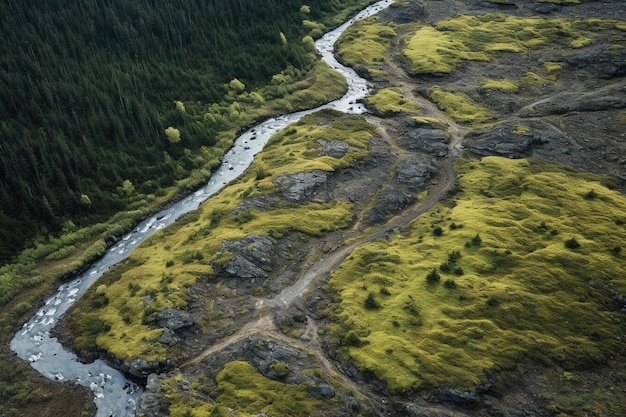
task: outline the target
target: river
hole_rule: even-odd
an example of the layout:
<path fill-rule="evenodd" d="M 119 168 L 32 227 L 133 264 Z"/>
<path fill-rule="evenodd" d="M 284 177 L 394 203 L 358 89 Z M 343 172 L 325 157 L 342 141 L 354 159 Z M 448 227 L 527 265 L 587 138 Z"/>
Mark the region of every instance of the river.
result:
<path fill-rule="evenodd" d="M 193 210 L 245 171 L 273 134 L 306 115 L 325 108 L 330 108 L 353 114 L 363 114 L 366 110 L 358 101 L 369 93 L 367 81 L 358 76 L 355 71 L 338 63 L 333 55 L 334 44 L 343 31 L 353 22 L 373 15 L 392 4 L 394 0 L 383 0 L 368 7 L 340 26 L 316 41 L 316 46 L 324 61 L 345 76 L 348 83 L 348 92 L 341 98 L 317 108 L 290 114 L 268 120 L 241 134 L 224 158 L 222 164 L 206 185 L 184 199 L 170 206 L 139 224 L 135 230 L 124 237 L 107 251 L 105 255 L 78 278 L 61 286 L 55 295 L 49 298 L 41 309 L 17 332 L 10 345 L 11 349 L 22 359 L 30 362 L 31 366 L 48 378 L 62 382 L 72 382 L 80 384 L 92 390 L 97 408 L 96 417 L 135 417 L 138 402 L 143 389 L 129 380 L 121 373 L 101 360 L 86 364 L 80 362 L 75 354 L 66 350 L 50 333 L 57 321 L 82 294 L 109 268 L 126 258 L 133 249 L 157 230 L 168 226 L 181 216 Z"/>

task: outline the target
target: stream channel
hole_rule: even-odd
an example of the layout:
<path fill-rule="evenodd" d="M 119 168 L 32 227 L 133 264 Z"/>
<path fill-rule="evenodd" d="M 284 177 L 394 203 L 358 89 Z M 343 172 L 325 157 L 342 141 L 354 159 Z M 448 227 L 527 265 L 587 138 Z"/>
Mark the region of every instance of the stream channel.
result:
<path fill-rule="evenodd" d="M 120 372 L 101 360 L 86 364 L 80 362 L 75 354 L 66 350 L 50 333 L 56 322 L 81 295 L 105 272 L 112 266 L 125 259 L 134 248 L 157 230 L 164 228 L 186 213 L 196 209 L 202 203 L 244 172 L 272 135 L 305 115 L 327 108 L 360 115 L 366 111 L 363 105 L 357 102 L 369 93 L 367 82 L 353 70 L 338 63 L 333 55 L 334 44 L 343 31 L 353 22 L 373 15 L 390 5 L 394 0 L 383 0 L 368 7 L 334 30 L 326 34 L 315 43 L 318 51 L 326 63 L 345 76 L 349 87 L 348 91 L 342 98 L 313 109 L 298 112 L 270 119 L 250 129 L 238 137 L 207 185 L 180 201 L 164 209 L 138 225 L 136 229 L 121 239 L 107 251 L 103 257 L 76 279 L 60 286 L 56 294 L 48 299 L 43 307 L 17 332 L 10 345 L 11 349 L 22 359 L 30 362 L 31 366 L 48 378 L 62 382 L 74 382 L 90 388 L 94 395 L 94 401 L 97 407 L 96 417 L 135 417 L 138 402 L 143 391 L 141 387 L 130 381 Z"/>

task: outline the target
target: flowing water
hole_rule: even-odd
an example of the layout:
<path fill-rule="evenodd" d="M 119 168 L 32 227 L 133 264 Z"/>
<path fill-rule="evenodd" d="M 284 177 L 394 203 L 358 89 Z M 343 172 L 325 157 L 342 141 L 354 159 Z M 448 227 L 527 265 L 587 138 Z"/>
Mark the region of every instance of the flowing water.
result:
<path fill-rule="evenodd" d="M 63 382 L 69 381 L 83 385 L 92 390 L 97 408 L 97 417 L 130 417 L 135 415 L 138 401 L 142 393 L 142 388 L 128 380 L 122 373 L 99 360 L 86 364 L 80 362 L 74 353 L 66 350 L 50 333 L 56 322 L 79 297 L 109 268 L 126 258 L 132 249 L 157 230 L 164 228 L 178 219 L 182 215 L 195 209 L 202 203 L 244 172 L 272 135 L 303 116 L 325 108 L 331 108 L 348 113 L 361 114 L 366 110 L 358 101 L 368 94 L 367 82 L 356 74 L 354 70 L 338 63 L 332 53 L 335 42 L 344 30 L 353 22 L 372 15 L 389 6 L 394 0 L 384 0 L 370 6 L 342 25 L 315 42 L 323 61 L 344 75 L 350 90 L 341 98 L 314 109 L 293 113 L 268 120 L 247 131 L 238 137 L 230 151 L 226 154 L 220 167 L 211 178 L 209 183 L 184 199 L 168 207 L 143 222 L 132 232 L 125 236 L 106 252 L 104 256 L 77 279 L 60 287 L 55 295 L 48 299 L 43 307 L 17 333 L 9 346 L 21 358 L 30 362 L 33 367 L 46 377 Z"/>

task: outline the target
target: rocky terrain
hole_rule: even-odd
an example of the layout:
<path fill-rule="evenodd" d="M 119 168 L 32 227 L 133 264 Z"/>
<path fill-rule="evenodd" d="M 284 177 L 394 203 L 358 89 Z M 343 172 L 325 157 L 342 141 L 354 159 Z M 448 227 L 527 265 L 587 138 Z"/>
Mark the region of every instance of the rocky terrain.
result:
<path fill-rule="evenodd" d="M 221 247 L 230 259 L 222 265 L 214 265 L 215 275 L 190 287 L 191 301 L 186 311 L 171 309 L 160 311 L 155 321 L 165 330 L 158 342 L 177 350 L 180 361 L 165 364 L 126 362 L 119 365 L 134 376 L 148 380 L 140 411 L 148 416 L 167 416 L 174 394 L 208 402 L 215 399 L 218 385 L 216 377 L 227 363 L 245 361 L 265 377 L 286 384 L 306 384 L 312 397 L 327 404 L 323 415 L 466 416 L 555 416 L 559 412 L 546 406 L 563 386 L 563 370 L 556 365 L 523 361 L 470 392 L 445 387 L 392 396 L 383 382 L 345 361 L 323 331 L 328 322 L 322 310 L 332 299 L 323 286 L 332 271 L 360 244 L 401 232 L 408 223 L 454 191 L 453 162 L 458 158 L 479 158 L 491 155 L 512 158 L 535 158 L 566 165 L 579 170 L 608 176 L 613 187 L 626 191 L 626 80 L 626 33 L 614 33 L 586 47 L 564 50 L 555 45 L 520 53 L 502 53 L 489 62 L 466 61 L 450 74 L 413 74 L 402 50 L 413 23 L 430 24 L 461 14 L 503 13 L 507 15 L 580 18 L 621 18 L 626 10 L 621 1 L 584 1 L 580 4 L 530 1 L 409 1 L 406 7 L 392 7 L 381 14 L 380 23 L 395 22 L 398 35 L 390 39 L 391 57 L 386 60 L 357 68 L 379 90 L 391 87 L 401 90 L 404 97 L 421 108 L 423 119 L 409 117 L 403 112 L 383 112 L 370 103 L 371 112 L 365 119 L 377 129 L 370 153 L 349 167 L 330 172 L 318 170 L 275 177 L 275 194 L 246 198 L 237 211 L 341 200 L 352 202 L 356 208 L 352 226 L 313 237 L 292 231 L 278 238 L 250 235 L 238 240 L 224 240 Z M 474 124 L 461 122 L 431 101 L 432 88 L 439 86 L 468 96 L 489 110 L 490 123 Z M 624 357 L 618 351 L 609 362 L 581 370 L 574 392 L 590 393 L 600 379 L 614 386 L 622 405 L 626 404 Z M 528 84 L 513 93 L 481 86 L 480 79 L 516 79 L 548 62 L 559 64 L 558 75 Z M 319 142 L 323 156 L 343 158 L 350 146 L 330 137 Z M 203 387 L 190 389 L 190 381 L 203 381 Z M 205 300 L 213 299 L 210 314 Z M 343 117 L 328 111 L 330 119 Z"/>

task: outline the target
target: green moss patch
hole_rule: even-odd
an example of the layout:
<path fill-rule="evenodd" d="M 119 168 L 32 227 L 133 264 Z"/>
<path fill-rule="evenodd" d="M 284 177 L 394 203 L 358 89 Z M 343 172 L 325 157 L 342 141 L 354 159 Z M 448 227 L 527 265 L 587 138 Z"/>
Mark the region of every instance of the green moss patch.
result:
<path fill-rule="evenodd" d="M 339 39 L 336 45 L 338 58 L 343 62 L 353 66 L 366 65 L 370 65 L 383 61 L 389 57 L 389 52 L 390 38 L 397 36 L 393 26 L 379 23 L 377 17 L 372 17 L 358 22 L 349 27 L 342 35 Z"/>
<path fill-rule="evenodd" d="M 579 48 L 591 44 L 598 31 L 616 29 L 620 21 L 604 19 L 555 19 L 519 17 L 499 14 L 487 14 L 478 16 L 461 16 L 440 21 L 434 26 L 424 26 L 416 30 L 407 41 L 403 53 L 411 63 L 411 71 L 417 74 L 450 73 L 464 61 L 490 61 L 495 54 L 505 52 L 524 53 L 531 49 L 546 46 L 555 46 Z"/>
<path fill-rule="evenodd" d="M 302 417 L 317 415 L 322 417 L 329 408 L 337 405 L 337 399 L 323 400 L 314 398 L 309 391 L 312 387 L 307 384 L 287 384 L 264 377 L 254 368 L 246 362 L 229 362 L 216 377 L 217 389 L 213 394 L 218 406 L 253 414 L 264 413 L 268 415 Z"/>
<path fill-rule="evenodd" d="M 400 93 L 392 89 L 383 89 L 378 91 L 372 96 L 367 99 L 369 105 L 374 107 L 378 111 L 386 114 L 401 113 L 415 113 L 419 114 L 421 111 L 420 107 Z"/>
<path fill-rule="evenodd" d="M 554 361 L 567 370 L 603 362 L 616 352 L 623 352 L 623 345 L 618 338 L 624 331 L 624 324 L 617 319 L 619 305 L 612 298 L 612 287 L 621 293 L 626 292 L 626 263 L 617 247 L 623 246 L 626 215 L 626 197 L 603 186 L 600 178 L 534 160 L 512 160 L 490 157 L 480 161 L 462 161 L 459 165 L 459 191 L 453 204 L 438 206 L 414 221 L 409 234 L 363 246 L 354 251 L 333 275 L 327 287 L 335 296 L 337 305 L 325 310 L 332 320 L 328 330 L 343 355 L 360 369 L 375 374 L 395 393 L 444 386 L 473 391 L 492 372 L 511 367 L 520 360 Z M 565 243 L 573 237 L 580 244 L 575 249 Z M 439 276 L 438 280 L 428 278 L 434 272 Z"/>
<path fill-rule="evenodd" d="M 464 93 L 458 93 L 447 91 L 440 87 L 436 86 L 429 91 L 431 100 L 440 108 L 456 121 L 476 125 L 484 123 L 492 119 L 489 110 L 475 102 Z"/>

